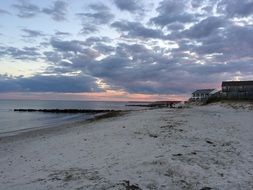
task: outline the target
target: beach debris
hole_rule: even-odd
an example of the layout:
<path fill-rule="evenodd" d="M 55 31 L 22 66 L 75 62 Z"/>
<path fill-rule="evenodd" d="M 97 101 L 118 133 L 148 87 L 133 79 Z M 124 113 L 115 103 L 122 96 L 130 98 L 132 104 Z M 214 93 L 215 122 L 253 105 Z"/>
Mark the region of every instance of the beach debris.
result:
<path fill-rule="evenodd" d="M 64 180 L 65 181 L 69 181 L 73 179 L 73 175 L 71 174 L 66 173 Z"/>
<path fill-rule="evenodd" d="M 123 183 L 121 183 L 126 189 L 127 190 L 141 190 L 141 188 L 136 184 L 131 184 L 129 180 L 123 180 Z"/>
<path fill-rule="evenodd" d="M 206 143 L 210 144 L 214 144 L 212 141 L 206 140 Z"/>
<path fill-rule="evenodd" d="M 208 187 L 204 187 L 199 190 L 212 190 L 214 188 Z"/>
<path fill-rule="evenodd" d="M 154 134 L 149 134 L 150 137 L 154 138 L 158 138 L 158 135 Z"/>
<path fill-rule="evenodd" d="M 71 181 L 88 180 L 92 181 L 95 180 L 100 180 L 101 178 L 98 174 L 98 172 L 97 171 L 93 171 L 85 169 L 77 168 L 68 168 L 70 169 L 62 170 L 57 170 L 53 173 L 49 174 L 49 179 L 46 180 L 51 181 L 55 181 L 55 180 L 59 181 L 59 180 L 67 182 Z"/>
<path fill-rule="evenodd" d="M 173 156 L 182 156 L 182 154 L 180 153 L 176 154 L 173 154 Z"/>
<path fill-rule="evenodd" d="M 63 180 L 57 177 L 53 177 L 52 176 L 51 181 L 56 181 Z M 44 179 L 38 179 L 42 181 Z"/>
<path fill-rule="evenodd" d="M 161 128 L 173 128 L 174 126 L 170 124 L 169 125 L 165 125 L 160 127 Z"/>

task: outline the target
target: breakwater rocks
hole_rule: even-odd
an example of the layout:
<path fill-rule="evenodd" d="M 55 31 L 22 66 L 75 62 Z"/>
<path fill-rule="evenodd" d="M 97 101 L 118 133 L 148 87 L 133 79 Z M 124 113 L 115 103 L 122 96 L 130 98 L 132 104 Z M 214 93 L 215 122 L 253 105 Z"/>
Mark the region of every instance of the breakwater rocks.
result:
<path fill-rule="evenodd" d="M 100 110 L 84 109 L 15 109 L 12 111 L 17 112 L 37 112 L 54 113 L 89 113 L 94 114 L 98 113 L 115 112 L 120 112 L 120 110 Z"/>

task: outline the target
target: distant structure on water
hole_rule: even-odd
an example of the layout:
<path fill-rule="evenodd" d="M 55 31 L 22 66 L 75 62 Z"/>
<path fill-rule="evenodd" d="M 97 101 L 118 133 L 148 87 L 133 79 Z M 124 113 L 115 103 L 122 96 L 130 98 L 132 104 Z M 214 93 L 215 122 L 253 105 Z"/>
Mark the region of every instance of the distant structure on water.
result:
<path fill-rule="evenodd" d="M 222 83 L 222 95 L 224 98 L 231 99 L 253 99 L 253 81 L 225 81 L 223 82 Z"/>

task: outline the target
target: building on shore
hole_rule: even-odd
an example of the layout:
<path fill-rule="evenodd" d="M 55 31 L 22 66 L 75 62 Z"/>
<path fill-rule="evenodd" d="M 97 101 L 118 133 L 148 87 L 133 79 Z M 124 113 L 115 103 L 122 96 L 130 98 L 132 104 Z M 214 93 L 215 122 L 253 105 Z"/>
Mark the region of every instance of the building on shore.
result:
<path fill-rule="evenodd" d="M 217 93 L 217 90 L 213 89 L 201 89 L 197 90 L 192 93 L 192 97 L 190 99 L 191 102 L 203 102 L 205 101 L 214 94 Z"/>
<path fill-rule="evenodd" d="M 253 99 L 253 81 L 225 81 L 223 82 L 222 83 L 222 95 L 224 98 L 233 99 Z"/>

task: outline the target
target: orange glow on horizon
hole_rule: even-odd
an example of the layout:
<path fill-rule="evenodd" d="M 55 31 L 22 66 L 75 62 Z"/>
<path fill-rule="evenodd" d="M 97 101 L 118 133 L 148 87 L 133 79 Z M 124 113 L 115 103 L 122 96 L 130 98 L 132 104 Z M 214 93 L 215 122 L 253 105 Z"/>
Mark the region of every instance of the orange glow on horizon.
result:
<path fill-rule="evenodd" d="M 188 99 L 188 95 L 170 95 L 150 94 L 130 93 L 122 91 L 108 90 L 104 91 L 106 92 L 83 93 L 4 93 L 0 94 L 0 99 L 11 99 L 42 100 L 74 100 L 95 101 L 159 101 L 178 100 L 182 101 Z"/>

